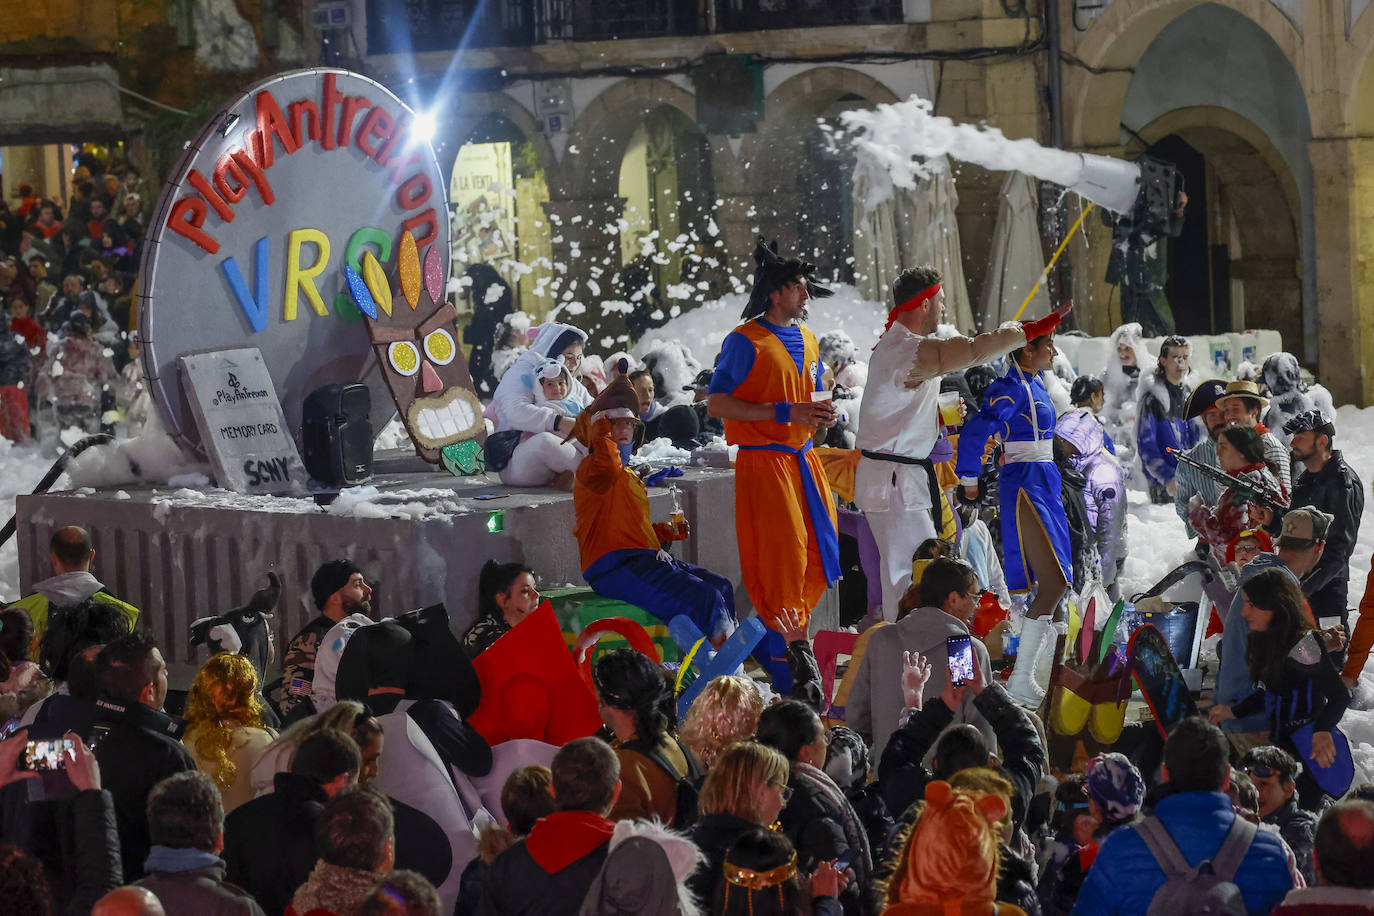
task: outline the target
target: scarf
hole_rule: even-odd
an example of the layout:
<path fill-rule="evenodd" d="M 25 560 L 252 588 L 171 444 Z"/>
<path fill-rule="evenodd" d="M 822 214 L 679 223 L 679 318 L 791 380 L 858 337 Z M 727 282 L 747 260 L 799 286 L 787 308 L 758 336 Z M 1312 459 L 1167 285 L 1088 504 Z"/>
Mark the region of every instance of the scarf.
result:
<path fill-rule="evenodd" d="M 344 916 L 352 916 L 382 877 L 376 872 L 339 866 L 319 860 L 305 883 L 296 892 L 291 902 L 292 907 L 298 914 L 320 909 Z"/>
<path fill-rule="evenodd" d="M 224 867 L 223 861 L 216 854 L 193 848 L 175 848 L 158 845 L 153 845 L 145 861 L 145 869 L 149 872 L 168 872 L 173 873 L 199 870 L 215 866 Z"/>

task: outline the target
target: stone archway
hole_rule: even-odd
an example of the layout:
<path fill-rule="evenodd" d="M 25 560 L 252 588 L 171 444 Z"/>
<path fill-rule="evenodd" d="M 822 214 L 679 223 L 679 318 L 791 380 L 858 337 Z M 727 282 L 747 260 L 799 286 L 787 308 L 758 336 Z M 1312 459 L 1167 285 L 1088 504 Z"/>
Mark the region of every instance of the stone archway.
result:
<path fill-rule="evenodd" d="M 1225 109 L 1198 108 L 1175 111 L 1146 126 L 1140 135 L 1150 145 L 1170 136 L 1180 139 L 1201 154 L 1207 163 L 1206 212 L 1201 214 L 1206 229 L 1200 244 L 1225 248 L 1225 253 L 1210 250 L 1201 262 L 1211 267 L 1213 286 L 1229 285 L 1217 294 L 1228 300 L 1233 325 L 1198 329 L 1204 331 L 1262 327 L 1281 331 L 1285 349 L 1301 354 L 1305 337 L 1302 319 L 1301 205 L 1298 186 L 1282 155 L 1257 126 Z"/>
<path fill-rule="evenodd" d="M 1301 53 L 1302 35 L 1282 11 L 1267 0 L 1227 0 L 1223 3 L 1200 0 L 1114 0 L 1083 36 L 1073 53 L 1085 66 L 1064 68 L 1064 82 L 1066 142 L 1070 147 L 1082 149 L 1114 148 L 1118 146 L 1120 115 L 1136 64 L 1166 27 L 1181 16 L 1203 5 L 1221 6 L 1243 16 L 1263 29 L 1295 67 Z"/>
<path fill-rule="evenodd" d="M 748 277 L 755 228 L 765 237 L 778 239 L 782 248 L 792 253 L 804 245 L 806 258 L 820 261 L 823 271 L 838 270 L 842 277 L 852 254 L 851 203 L 852 164 L 841 149 L 832 149 L 820 129 L 819 120 L 834 118 L 840 110 L 899 101 L 889 87 L 862 71 L 842 66 L 823 66 L 805 70 L 780 82 L 765 98 L 766 117 L 758 132 L 742 139 L 738 155 L 717 171 L 719 195 L 729 203 L 720 220 L 733 263 Z"/>

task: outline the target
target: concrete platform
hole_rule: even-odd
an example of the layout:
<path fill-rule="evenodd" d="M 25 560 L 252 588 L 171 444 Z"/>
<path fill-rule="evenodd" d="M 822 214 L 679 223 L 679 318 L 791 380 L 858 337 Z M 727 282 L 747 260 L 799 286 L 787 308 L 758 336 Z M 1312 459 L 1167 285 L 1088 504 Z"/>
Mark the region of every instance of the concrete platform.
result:
<path fill-rule="evenodd" d="M 93 572 L 111 592 L 141 608 L 162 648 L 175 683 L 186 684 L 206 653 L 188 646 L 190 621 L 243 604 L 274 570 L 282 578 L 283 594 L 274 626 L 278 650 L 316 613 L 309 594 L 309 577 L 324 560 L 346 555 L 364 569 L 373 585 L 375 616 L 384 617 L 440 601 L 447 604 L 456 633 L 465 630 L 475 615 L 478 573 L 486 560 L 527 562 L 545 587 L 583 583 L 573 528 L 574 512 L 570 492 L 504 487 L 494 475 L 462 478 L 435 472 L 412 456 L 379 459 L 375 478 L 325 507 L 310 499 L 241 496 L 227 491 L 162 488 L 107 491 L 85 490 L 17 497 L 19 566 L 23 590 L 50 574 L 46 547 L 54 529 L 74 523 L 90 530 L 97 552 Z M 751 612 L 742 588 L 735 535 L 733 470 L 689 469 L 677 482 L 694 536 L 672 546 L 679 557 L 728 577 L 736 584 L 740 617 Z M 666 521 L 671 503 L 666 488 L 650 488 L 654 519 Z M 833 626 L 837 606 L 833 589 L 818 613 L 817 625 Z"/>

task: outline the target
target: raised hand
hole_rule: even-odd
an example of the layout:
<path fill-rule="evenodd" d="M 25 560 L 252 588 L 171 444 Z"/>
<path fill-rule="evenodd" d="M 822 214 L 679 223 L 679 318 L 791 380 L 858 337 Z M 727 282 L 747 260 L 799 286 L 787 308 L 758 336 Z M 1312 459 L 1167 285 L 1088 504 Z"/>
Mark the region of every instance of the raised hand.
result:
<path fill-rule="evenodd" d="M 922 707 L 923 690 L 931 675 L 931 666 L 928 660 L 915 651 L 903 651 L 903 669 L 901 680 L 905 706 L 917 709 Z"/>

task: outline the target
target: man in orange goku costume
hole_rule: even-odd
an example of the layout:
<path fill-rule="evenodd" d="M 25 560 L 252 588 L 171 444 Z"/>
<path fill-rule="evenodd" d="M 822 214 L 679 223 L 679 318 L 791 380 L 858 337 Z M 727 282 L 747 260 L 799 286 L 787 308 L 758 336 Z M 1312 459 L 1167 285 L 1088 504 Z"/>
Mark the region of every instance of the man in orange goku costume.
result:
<path fill-rule="evenodd" d="M 831 400 L 812 400 L 813 392 L 824 391 L 817 339 L 802 323 L 809 298 L 829 296 L 831 292 L 809 280 L 815 266 L 797 259 L 784 260 L 760 239 L 754 254 L 757 266 L 751 297 L 741 316 L 746 322 L 726 336 L 710 386 L 709 413 L 724 420 L 727 442 L 740 446 L 736 466 L 736 526 L 743 583 L 759 615 L 770 628 L 764 643 L 769 671 L 779 692 L 790 690 L 784 642 L 775 625 L 780 610 L 793 607 L 806 619 L 828 586 L 841 576 L 834 500 L 820 462 L 812 450 L 812 437 L 817 427 L 833 427 L 837 418 Z"/>

